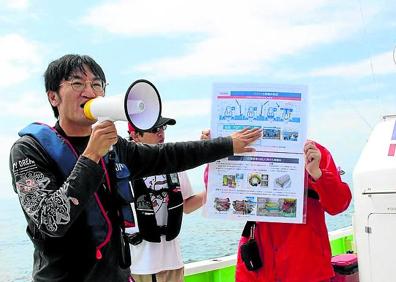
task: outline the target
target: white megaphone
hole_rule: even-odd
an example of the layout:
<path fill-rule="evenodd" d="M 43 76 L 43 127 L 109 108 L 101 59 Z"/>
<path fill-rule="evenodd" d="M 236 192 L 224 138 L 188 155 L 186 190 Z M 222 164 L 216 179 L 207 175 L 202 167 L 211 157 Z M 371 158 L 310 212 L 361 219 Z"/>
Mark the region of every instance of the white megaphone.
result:
<path fill-rule="evenodd" d="M 87 118 L 91 120 L 104 121 L 102 120 L 121 121 L 129 121 L 137 130 L 146 131 L 152 128 L 158 120 L 161 114 L 161 100 L 158 91 L 152 83 L 144 79 L 140 79 L 132 83 L 128 89 L 125 95 L 121 95 L 110 97 L 99 97 L 89 100 L 84 106 L 84 113 Z"/>

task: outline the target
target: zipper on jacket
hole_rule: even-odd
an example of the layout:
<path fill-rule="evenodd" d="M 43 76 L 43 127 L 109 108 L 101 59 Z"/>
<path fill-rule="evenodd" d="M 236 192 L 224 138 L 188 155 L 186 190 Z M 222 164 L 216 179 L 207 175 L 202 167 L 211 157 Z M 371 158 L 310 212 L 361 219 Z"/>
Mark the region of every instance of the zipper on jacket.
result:
<path fill-rule="evenodd" d="M 182 203 L 178 205 L 170 208 L 167 209 L 170 210 L 177 208 L 184 205 L 182 204 L 184 203 Z"/>

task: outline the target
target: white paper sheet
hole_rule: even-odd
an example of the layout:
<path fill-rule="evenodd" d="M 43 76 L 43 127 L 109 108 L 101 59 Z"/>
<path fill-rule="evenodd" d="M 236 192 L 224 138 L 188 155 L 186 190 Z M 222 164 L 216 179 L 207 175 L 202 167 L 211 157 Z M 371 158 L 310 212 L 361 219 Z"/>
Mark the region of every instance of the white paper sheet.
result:
<path fill-rule="evenodd" d="M 210 217 L 229 219 L 239 219 L 271 222 L 304 223 L 304 205 L 305 199 L 303 146 L 306 139 L 307 123 L 307 87 L 298 85 L 240 84 L 215 84 L 213 89 L 211 131 L 212 137 L 227 136 L 246 127 L 259 127 L 263 129 L 263 136 L 253 144 L 256 152 L 233 156 L 210 164 L 209 171 L 208 197 L 204 213 Z"/>

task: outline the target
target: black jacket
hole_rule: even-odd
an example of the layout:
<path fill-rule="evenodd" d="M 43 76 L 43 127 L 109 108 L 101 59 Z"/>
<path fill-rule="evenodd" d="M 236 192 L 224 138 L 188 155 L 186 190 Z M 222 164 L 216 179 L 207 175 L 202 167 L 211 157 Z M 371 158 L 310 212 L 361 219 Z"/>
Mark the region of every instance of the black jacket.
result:
<path fill-rule="evenodd" d="M 23 136 L 11 147 L 10 160 L 10 168 L 14 189 L 18 194 L 22 208 L 28 223 L 27 232 L 34 245 L 33 281 L 126 281 L 129 274 L 129 269 L 124 270 L 119 267 L 115 245 L 117 238 L 111 238 L 110 242 L 102 251 L 103 258 L 98 261 L 95 257 L 95 247 L 93 243 L 86 223 L 85 210 L 87 206 L 93 199 L 93 193 L 97 192 L 106 211 L 110 206 L 108 190 L 105 186 L 104 173 L 100 163 L 98 164 L 85 157 L 80 157 L 68 178 L 64 182 L 60 171 L 41 146 L 31 136 Z M 169 173 L 190 169 L 199 165 L 232 155 L 232 140 L 228 138 L 219 138 L 207 141 L 184 142 L 155 145 L 145 145 L 133 143 L 119 137 L 118 143 L 114 146 L 121 163 L 125 163 L 129 167 L 131 174 L 131 180 L 147 176 Z M 73 145 L 79 154 L 83 152 L 88 141 L 89 137 L 69 138 L 65 136 Z M 64 135 L 58 124 L 56 128 Z"/>

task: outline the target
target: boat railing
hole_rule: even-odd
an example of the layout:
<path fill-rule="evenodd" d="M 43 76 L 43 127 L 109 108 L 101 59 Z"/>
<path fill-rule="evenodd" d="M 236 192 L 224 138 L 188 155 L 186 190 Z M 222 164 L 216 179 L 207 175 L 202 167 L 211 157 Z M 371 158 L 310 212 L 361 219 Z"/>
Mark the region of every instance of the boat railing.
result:
<path fill-rule="evenodd" d="M 185 282 L 202 281 L 213 281 L 210 277 L 217 275 L 230 276 L 234 275 L 235 271 L 236 258 L 236 254 L 232 255 L 211 259 L 188 263 L 185 266 Z M 331 247 L 333 255 L 354 251 L 353 236 L 353 230 L 352 226 L 343 228 L 329 232 L 329 238 L 331 243 Z"/>

